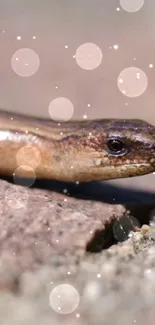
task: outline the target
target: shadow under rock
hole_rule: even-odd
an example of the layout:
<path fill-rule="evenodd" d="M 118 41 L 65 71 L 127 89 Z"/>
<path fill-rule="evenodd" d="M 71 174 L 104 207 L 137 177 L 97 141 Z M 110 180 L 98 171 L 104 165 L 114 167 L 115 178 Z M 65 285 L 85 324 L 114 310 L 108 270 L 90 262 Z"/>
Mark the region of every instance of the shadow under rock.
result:
<path fill-rule="evenodd" d="M 34 184 L 30 187 L 34 188 L 38 188 L 53 191 L 60 193 L 68 194 L 69 196 L 81 199 L 88 200 L 93 200 L 111 204 L 121 204 L 125 205 L 132 204 L 155 205 L 155 193 L 137 189 L 132 189 L 124 187 L 117 185 L 110 184 L 107 182 L 97 182 L 81 183 L 77 184 L 73 183 L 69 183 L 47 180 L 36 180 Z M 26 186 L 26 184 L 29 184 L 26 179 L 20 179 L 18 184 Z M 10 177 L 3 177 L 4 180 L 14 183 L 13 179 Z"/>
<path fill-rule="evenodd" d="M 61 193 L 66 193 L 66 189 L 68 194 L 69 195 L 78 198 L 85 199 L 89 199 L 93 200 L 107 203 L 112 204 L 155 204 L 155 193 L 150 192 L 143 190 L 133 189 L 122 187 L 118 185 L 109 184 L 108 182 L 94 182 L 74 184 L 75 183 L 67 183 L 52 181 L 44 181 L 37 180 L 33 186 L 34 187 L 42 188 L 52 190 Z"/>
<path fill-rule="evenodd" d="M 76 198 L 92 200 L 98 201 L 110 204 L 121 204 L 125 206 L 126 210 L 130 211 L 130 215 L 134 217 L 139 220 L 140 224 L 149 224 L 152 212 L 155 208 L 155 193 L 150 192 L 142 190 L 126 188 L 118 185 L 109 184 L 108 182 L 95 182 L 75 184 L 71 183 L 64 183 L 52 181 L 37 181 L 34 185 L 34 187 L 44 188 L 56 191 L 63 194 L 65 189 L 65 195 L 67 190 L 69 196 L 76 197 Z"/>

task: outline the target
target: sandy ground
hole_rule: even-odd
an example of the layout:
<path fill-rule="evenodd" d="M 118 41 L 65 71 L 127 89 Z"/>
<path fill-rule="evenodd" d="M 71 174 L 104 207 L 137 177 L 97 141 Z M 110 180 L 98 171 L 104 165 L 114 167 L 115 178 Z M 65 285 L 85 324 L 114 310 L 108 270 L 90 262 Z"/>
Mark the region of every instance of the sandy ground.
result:
<path fill-rule="evenodd" d="M 154 324 L 155 260 L 155 226 L 153 221 L 150 226 L 145 226 L 142 231 L 132 232 L 128 235 L 130 228 L 144 222 L 153 206 L 144 207 L 140 206 L 134 206 L 127 212 L 125 207 L 121 205 L 116 205 L 90 200 L 83 200 L 74 198 L 54 192 L 42 189 L 30 189 L 17 186 L 1 180 L 0 185 L 0 223 L 1 227 L 0 238 L 0 323 L 6 325 L 22 324 L 26 325 L 55 324 L 65 324 L 82 325 L 91 324 L 104 325 L 131 323 L 144 324 Z M 124 242 L 120 241 L 128 237 Z"/>

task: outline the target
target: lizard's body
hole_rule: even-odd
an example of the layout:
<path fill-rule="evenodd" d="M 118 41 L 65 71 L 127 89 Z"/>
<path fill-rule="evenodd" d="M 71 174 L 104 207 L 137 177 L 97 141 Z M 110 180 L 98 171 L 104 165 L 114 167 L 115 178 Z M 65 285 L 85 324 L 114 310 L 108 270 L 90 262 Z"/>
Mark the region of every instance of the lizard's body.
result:
<path fill-rule="evenodd" d="M 10 176 L 14 173 L 20 161 L 22 165 L 27 165 L 33 168 L 33 161 L 38 159 L 38 165 L 34 169 L 37 178 L 52 179 L 60 181 L 73 182 L 79 181 L 82 182 L 111 179 L 141 175 L 153 172 L 155 169 L 155 127 L 144 121 L 140 120 L 131 120 L 107 119 L 92 121 L 72 122 L 63 122 L 59 123 L 48 120 L 24 116 L 13 113 L 1 111 L 0 114 L 0 174 Z M 31 155 L 28 151 L 23 149 L 26 146 L 36 148 L 36 156 Z M 29 173 L 23 167 L 20 176 L 29 177 Z M 16 159 L 19 155 L 20 149 L 20 159 Z M 38 152 L 40 157 L 38 158 Z"/>

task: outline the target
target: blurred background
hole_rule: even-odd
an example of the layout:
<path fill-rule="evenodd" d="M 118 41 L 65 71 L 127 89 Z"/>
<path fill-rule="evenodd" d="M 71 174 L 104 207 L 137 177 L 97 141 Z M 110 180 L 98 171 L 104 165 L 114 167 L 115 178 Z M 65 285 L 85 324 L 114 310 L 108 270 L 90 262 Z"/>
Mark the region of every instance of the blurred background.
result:
<path fill-rule="evenodd" d="M 144 0 L 86 0 L 80 1 L 72 0 L 19 0 L 0 0 L 0 108 L 31 115 L 63 120 L 106 118 L 141 118 L 155 125 L 155 21 L 154 17 L 155 7 L 155 0 Z M 155 174 L 145 176 L 108 182 L 132 188 L 138 188 L 155 192 Z"/>

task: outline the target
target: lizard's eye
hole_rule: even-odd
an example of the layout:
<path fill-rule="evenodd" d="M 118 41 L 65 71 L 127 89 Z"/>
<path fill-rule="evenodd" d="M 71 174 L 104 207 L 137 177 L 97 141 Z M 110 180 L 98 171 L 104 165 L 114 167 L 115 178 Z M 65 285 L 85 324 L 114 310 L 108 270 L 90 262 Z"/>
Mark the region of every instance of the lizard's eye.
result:
<path fill-rule="evenodd" d="M 118 154 L 125 154 L 125 153 L 127 150 L 125 144 L 122 140 L 114 138 L 112 138 L 108 140 L 107 143 L 108 148 L 111 154 L 117 155 Z"/>

